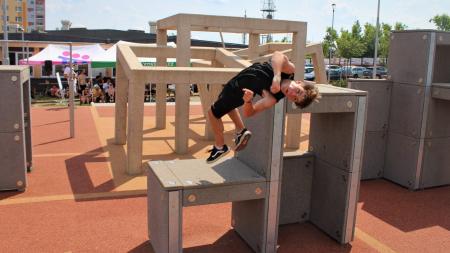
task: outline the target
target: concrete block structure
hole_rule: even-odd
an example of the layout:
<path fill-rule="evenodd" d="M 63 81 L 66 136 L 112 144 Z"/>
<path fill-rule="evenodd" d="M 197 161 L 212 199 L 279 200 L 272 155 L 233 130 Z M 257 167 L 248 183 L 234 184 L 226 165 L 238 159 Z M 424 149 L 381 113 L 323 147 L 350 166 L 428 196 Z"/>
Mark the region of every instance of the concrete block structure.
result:
<path fill-rule="evenodd" d="M 366 80 L 351 80 L 350 87 L 369 91 L 368 128 L 366 134 L 367 143 L 373 143 L 373 147 L 366 146 L 363 170 L 363 179 L 383 177 L 410 189 L 414 190 L 450 184 L 450 162 L 447 155 L 450 145 L 450 123 L 448 115 L 450 114 L 450 73 L 448 69 L 450 62 L 450 33 L 430 30 L 411 30 L 392 33 L 389 54 L 389 80 L 383 81 Z M 386 120 L 388 114 L 387 129 L 374 128 L 371 122 L 379 122 L 378 127 Z"/>
<path fill-rule="evenodd" d="M 362 91 L 342 88 L 318 84 L 322 97 L 320 101 L 303 110 L 296 109 L 294 104 L 287 108 L 287 113 L 295 113 L 306 112 L 311 113 L 309 148 L 310 153 L 294 157 L 286 155 L 284 161 L 298 160 L 299 166 L 294 169 L 284 165 L 284 170 L 303 170 L 301 174 L 283 173 L 283 185 L 290 185 L 295 188 L 295 182 L 302 182 L 302 192 L 291 189 L 282 192 L 282 196 L 292 195 L 284 199 L 297 199 L 298 203 L 294 204 L 282 202 L 282 208 L 280 212 L 281 224 L 292 223 L 297 217 L 297 222 L 308 220 L 340 243 L 349 243 L 353 238 L 357 203 L 363 156 L 367 103 L 366 92 Z M 293 208 L 296 204 L 301 206 L 300 211 Z M 290 213 L 295 211 L 295 215 Z"/>
<path fill-rule="evenodd" d="M 367 91 L 368 93 L 368 113 L 366 129 L 366 139 L 365 152 L 362 171 L 361 179 L 371 179 L 383 177 L 384 164 L 388 129 L 390 102 L 392 86 L 391 81 L 385 80 L 370 80 L 352 79 L 350 83 L 351 88 Z"/>
<path fill-rule="evenodd" d="M 27 183 L 26 175 L 27 169 L 31 169 L 32 160 L 31 143 L 30 106 L 30 94 L 29 71 L 28 67 L 24 66 L 0 66 L 0 114 L 2 119 L 0 121 L 0 161 L 2 165 L 0 169 L 0 190 L 19 190 L 23 191 L 26 187 Z"/>
<path fill-rule="evenodd" d="M 250 128 L 255 129 L 254 141 L 242 152 L 235 157 L 218 163 L 208 164 L 203 160 L 195 159 L 191 160 L 153 161 L 149 162 L 148 187 L 149 237 L 155 252 L 181 252 L 182 248 L 181 232 L 182 228 L 182 206 L 202 205 L 215 203 L 232 202 L 232 226 L 255 252 L 275 252 L 277 245 L 278 217 L 282 155 L 282 136 L 284 129 L 284 103 L 279 103 L 272 109 L 260 114 L 246 123 Z M 265 138 L 257 138 L 261 135 Z"/>
<path fill-rule="evenodd" d="M 276 252 L 279 225 L 307 221 L 311 222 L 340 243 L 344 244 L 353 240 L 362 156 L 364 141 L 366 106 L 366 93 L 361 91 L 333 87 L 328 85 L 318 85 L 322 98 L 320 104 L 316 104 L 305 110 L 295 109 L 295 104 L 279 102 L 275 107 L 245 120 L 246 126 L 253 131 L 252 140 L 245 149 L 230 159 L 212 164 L 206 164 L 204 160 L 149 161 L 148 187 L 149 237 L 155 252 L 180 252 L 182 248 L 182 208 L 187 206 L 226 202 L 232 202 L 231 226 L 255 252 Z M 295 114 L 306 112 L 312 113 L 310 147 L 311 152 L 304 154 L 283 153 L 285 112 Z"/>
<path fill-rule="evenodd" d="M 296 65 L 295 77 L 299 80 L 303 80 L 305 54 L 310 54 L 313 60 L 317 78 L 316 82 L 326 82 L 325 69 L 321 44 L 306 45 L 306 22 L 202 15 L 184 14 L 177 14 L 157 22 L 158 32 L 157 47 L 145 45 L 119 45 L 117 50 L 116 85 L 115 138 L 116 144 L 127 144 L 127 173 L 132 174 L 138 174 L 142 172 L 143 95 L 145 83 L 153 83 L 157 84 L 156 99 L 156 128 L 165 128 L 166 124 L 166 84 L 176 84 L 175 127 L 175 152 L 181 154 L 186 153 L 188 149 L 189 84 L 198 84 L 203 108 L 205 113 L 220 91 L 221 86 L 227 82 L 241 70 L 253 62 L 266 60 L 270 58 L 274 51 L 278 50 L 287 54 Z M 220 48 L 190 47 L 190 31 L 250 33 L 249 48 L 233 51 Z M 289 115 L 287 123 L 287 146 L 293 148 L 298 147 L 300 136 L 300 115 Z M 266 33 L 291 33 L 293 37 L 293 44 L 271 44 L 259 45 L 259 35 Z M 167 30 L 177 30 L 177 48 L 167 47 Z M 142 66 L 138 61 L 138 57 L 155 57 L 157 61 L 157 67 Z M 164 67 L 167 58 L 177 58 L 177 67 Z M 206 132 L 205 137 L 211 138 L 211 133 Z"/>

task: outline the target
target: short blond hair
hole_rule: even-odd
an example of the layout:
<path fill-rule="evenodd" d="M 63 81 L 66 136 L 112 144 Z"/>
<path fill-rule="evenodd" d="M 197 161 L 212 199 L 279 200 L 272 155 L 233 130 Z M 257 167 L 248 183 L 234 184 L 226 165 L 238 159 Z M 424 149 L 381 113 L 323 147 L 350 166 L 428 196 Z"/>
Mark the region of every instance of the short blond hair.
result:
<path fill-rule="evenodd" d="M 305 95 L 303 99 L 301 101 L 297 102 L 295 102 L 296 105 L 302 109 L 308 107 L 311 103 L 315 101 L 317 102 L 321 97 L 318 89 L 314 84 L 308 83 L 303 83 L 303 81 L 301 85 L 302 85 L 305 91 Z"/>

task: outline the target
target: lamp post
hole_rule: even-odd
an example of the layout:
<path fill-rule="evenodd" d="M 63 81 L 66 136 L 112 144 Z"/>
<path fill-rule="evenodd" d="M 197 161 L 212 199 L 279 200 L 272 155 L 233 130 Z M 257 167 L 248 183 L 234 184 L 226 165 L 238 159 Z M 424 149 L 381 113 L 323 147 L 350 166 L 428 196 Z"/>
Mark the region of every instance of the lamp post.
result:
<path fill-rule="evenodd" d="M 16 30 L 21 31 L 22 49 L 22 59 L 25 59 L 25 50 L 24 29 L 22 26 L 18 25 L 18 29 Z M 28 54 L 26 57 L 28 58 Z"/>
<path fill-rule="evenodd" d="M 374 56 L 374 60 L 372 78 L 374 79 L 376 78 L 377 66 L 377 61 L 376 63 L 378 56 L 378 52 L 379 34 L 379 22 L 380 4 L 380 0 L 378 0 L 377 16 L 376 31 L 375 37 Z"/>
<path fill-rule="evenodd" d="M 3 36 L 4 42 L 2 48 L 3 53 L 3 57 L 2 64 L 5 65 L 9 65 L 9 54 L 8 35 L 8 29 L 7 10 L 7 1 L 5 0 L 3 0 L 3 30 L 4 38 Z"/>
<path fill-rule="evenodd" d="M 22 56 L 23 58 L 21 59 L 24 59 L 25 55 L 25 48 L 24 50 L 25 45 L 23 44 L 25 44 L 24 39 L 24 29 L 21 25 L 17 24 L 11 24 L 8 26 L 13 27 L 16 29 L 16 33 L 18 33 L 20 30 L 21 34 L 22 48 L 21 54 L 22 52 Z"/>
<path fill-rule="evenodd" d="M 334 2 L 332 5 L 332 23 L 331 27 L 330 36 L 331 42 L 332 40 L 332 33 L 334 30 L 334 16 L 336 4 Z M 331 43 L 329 46 L 329 56 L 328 79 L 328 83 L 330 83 L 331 79 L 330 75 L 331 73 L 330 68 L 331 62 L 332 50 Z"/>
<path fill-rule="evenodd" d="M 17 24 L 8 24 L 7 27 L 11 27 L 15 28 L 16 33 L 21 32 L 22 49 L 21 53 L 22 53 L 23 60 L 25 56 L 25 48 L 24 33 L 24 29 L 21 25 Z M 16 62 L 16 65 L 18 65 L 18 62 Z M 9 56 L 8 59 L 9 61 Z M 19 58 L 18 60 L 20 60 Z M 28 56 L 27 57 L 28 59 Z"/>

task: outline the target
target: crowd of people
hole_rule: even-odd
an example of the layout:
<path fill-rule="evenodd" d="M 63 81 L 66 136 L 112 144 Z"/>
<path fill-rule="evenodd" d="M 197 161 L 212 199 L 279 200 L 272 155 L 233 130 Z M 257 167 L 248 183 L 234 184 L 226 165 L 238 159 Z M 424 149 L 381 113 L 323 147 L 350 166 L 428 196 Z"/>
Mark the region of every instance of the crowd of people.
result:
<path fill-rule="evenodd" d="M 79 97 L 80 104 L 90 104 L 91 102 L 100 103 L 110 103 L 115 101 L 115 85 L 111 77 L 104 77 L 101 73 L 94 78 L 90 78 L 86 75 L 84 70 L 76 71 L 70 71 L 70 67 L 66 67 L 64 70 L 64 79 L 68 82 L 71 72 L 72 72 L 73 77 L 76 81 L 75 97 Z M 64 89 L 60 90 L 58 86 L 54 85 L 50 88 L 50 96 L 59 98 L 68 97 L 68 92 Z"/>

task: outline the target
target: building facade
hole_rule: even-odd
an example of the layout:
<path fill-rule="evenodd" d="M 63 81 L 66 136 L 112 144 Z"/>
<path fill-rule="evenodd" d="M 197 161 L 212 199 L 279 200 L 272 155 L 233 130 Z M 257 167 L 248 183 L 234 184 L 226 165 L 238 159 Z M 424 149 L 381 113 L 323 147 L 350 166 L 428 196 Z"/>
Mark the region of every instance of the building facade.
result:
<path fill-rule="evenodd" d="M 2 7 L 1 9 L 2 17 L 0 21 L 1 26 L 0 28 L 3 33 L 3 1 L 7 1 L 7 18 L 9 26 L 8 27 L 9 31 L 17 32 L 19 26 L 24 28 L 24 32 L 41 31 L 45 31 L 45 0 L 1 0 Z"/>

